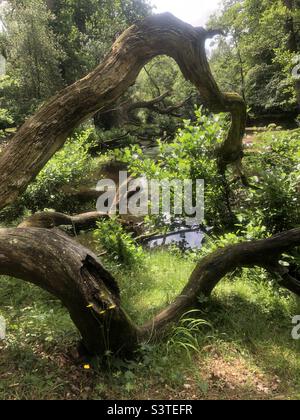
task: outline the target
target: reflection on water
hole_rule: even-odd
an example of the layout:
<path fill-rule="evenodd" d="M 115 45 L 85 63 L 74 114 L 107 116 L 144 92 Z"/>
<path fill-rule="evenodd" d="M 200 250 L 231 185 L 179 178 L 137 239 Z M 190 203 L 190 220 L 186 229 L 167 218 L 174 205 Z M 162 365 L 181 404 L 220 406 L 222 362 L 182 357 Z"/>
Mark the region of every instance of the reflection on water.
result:
<path fill-rule="evenodd" d="M 176 245 L 182 249 L 201 249 L 205 235 L 202 230 L 198 228 L 199 229 L 184 229 L 163 235 L 153 237 L 145 242 L 145 245 L 151 249 L 163 246 Z"/>

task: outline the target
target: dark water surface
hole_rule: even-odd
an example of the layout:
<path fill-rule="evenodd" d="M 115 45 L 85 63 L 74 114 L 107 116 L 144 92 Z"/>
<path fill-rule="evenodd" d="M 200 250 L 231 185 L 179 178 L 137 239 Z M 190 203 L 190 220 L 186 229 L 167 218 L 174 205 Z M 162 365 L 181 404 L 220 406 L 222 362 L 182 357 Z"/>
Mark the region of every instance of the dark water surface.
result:
<path fill-rule="evenodd" d="M 205 235 L 205 234 L 200 228 L 194 229 L 189 229 L 183 228 L 176 231 L 163 235 L 155 236 L 145 241 L 145 245 L 149 248 L 152 249 L 163 246 L 175 245 L 181 248 L 186 250 L 191 249 L 201 249 Z"/>

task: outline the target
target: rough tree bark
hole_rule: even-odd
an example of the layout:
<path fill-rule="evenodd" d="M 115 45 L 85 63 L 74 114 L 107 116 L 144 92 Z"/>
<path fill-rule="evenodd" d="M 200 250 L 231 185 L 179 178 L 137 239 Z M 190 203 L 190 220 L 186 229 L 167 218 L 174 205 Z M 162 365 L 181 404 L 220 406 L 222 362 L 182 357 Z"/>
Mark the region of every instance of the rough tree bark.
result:
<path fill-rule="evenodd" d="M 227 94 L 220 91 L 211 73 L 205 51 L 205 41 L 211 34 L 202 28 L 195 28 L 167 13 L 150 17 L 128 29 L 114 44 L 110 53 L 96 69 L 85 77 L 62 91 L 50 100 L 31 118 L 19 129 L 0 156 L 0 172 L 1 176 L 0 193 L 0 209 L 11 203 L 19 196 L 37 175 L 50 158 L 61 148 L 72 131 L 80 122 L 99 111 L 111 106 L 135 81 L 140 71 L 150 60 L 159 55 L 167 55 L 175 59 L 186 79 L 196 86 L 203 100 L 213 112 L 229 112 L 232 116 L 232 124 L 228 137 L 219 151 L 220 166 L 223 170 L 227 164 L 238 161 L 242 155 L 242 142 L 246 121 L 246 107 L 242 98 L 236 94 Z"/>
<path fill-rule="evenodd" d="M 96 227 L 97 222 L 109 218 L 108 214 L 98 212 L 93 212 L 84 213 L 79 215 L 71 216 L 62 213 L 56 212 L 44 212 L 36 213 L 25 220 L 17 227 L 22 228 L 28 228 L 32 227 L 50 229 L 55 227 L 64 226 L 71 226 L 77 231 L 91 228 Z"/>
<path fill-rule="evenodd" d="M 167 326 L 174 322 L 188 310 L 199 305 L 198 298 L 203 295 L 208 297 L 220 280 L 227 274 L 232 272 L 238 267 L 260 266 L 277 273 L 281 279 L 281 285 L 300 296 L 300 280 L 291 276 L 287 270 L 279 265 L 280 255 L 300 245 L 300 228 L 263 240 L 238 244 L 221 249 L 200 261 L 182 292 L 173 303 L 148 323 L 141 327 L 134 324 L 122 307 L 119 288 L 117 282 L 103 267 L 95 255 L 89 250 L 80 245 L 58 230 L 50 230 L 35 228 L 0 229 L 0 274 L 9 275 L 32 283 L 46 290 L 61 300 L 81 334 L 84 345 L 90 354 L 103 356 L 107 350 L 119 355 L 130 355 L 142 341 L 148 341 L 165 332 Z"/>
<path fill-rule="evenodd" d="M 80 332 L 86 349 L 92 354 L 104 355 L 109 348 L 114 352 L 128 352 L 137 347 L 137 330 L 120 306 L 120 292 L 117 284 L 111 275 L 105 270 L 91 251 L 83 247 L 58 230 L 53 231 L 37 228 L 0 229 L 0 273 L 22 279 L 43 288 L 61 300 L 69 312 L 72 320 Z"/>
<path fill-rule="evenodd" d="M 63 213 L 55 212 L 39 212 L 34 214 L 23 221 L 17 228 L 32 228 L 51 229 L 57 227 L 72 227 L 73 233 L 77 235 L 81 231 L 94 229 L 97 227 L 97 223 L 106 219 L 110 219 L 109 214 L 95 211 L 93 212 L 89 212 L 72 216 Z M 134 227 L 130 222 L 123 219 L 119 218 L 118 223 L 124 226 L 124 228 L 132 233 L 136 236 L 138 231 L 138 227 Z"/>

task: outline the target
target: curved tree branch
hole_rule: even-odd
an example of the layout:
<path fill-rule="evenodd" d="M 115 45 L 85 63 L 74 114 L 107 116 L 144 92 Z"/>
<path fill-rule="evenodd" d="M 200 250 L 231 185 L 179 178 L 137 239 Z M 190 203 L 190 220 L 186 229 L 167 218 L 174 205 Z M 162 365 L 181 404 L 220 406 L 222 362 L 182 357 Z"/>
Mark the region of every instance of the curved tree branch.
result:
<path fill-rule="evenodd" d="M 280 271 L 278 261 L 282 253 L 286 252 L 296 247 L 300 246 L 300 229 L 299 228 L 275 236 L 268 239 L 242 243 L 224 248 L 217 251 L 200 261 L 191 276 L 187 285 L 182 292 L 172 304 L 163 311 L 152 321 L 144 326 L 142 330 L 145 335 L 149 334 L 150 329 L 160 331 L 190 308 L 199 305 L 198 300 L 201 295 L 208 297 L 220 281 L 228 274 L 232 272 L 237 268 L 258 266 L 264 268 L 269 271 L 278 273 L 282 280 L 279 284 L 285 288 L 300 296 L 300 281 L 294 278 L 290 278 L 288 273 Z M 274 261 L 278 263 L 274 269 Z"/>
<path fill-rule="evenodd" d="M 161 102 L 166 98 L 171 95 L 171 92 L 168 91 L 163 94 L 157 97 L 152 99 L 153 100 L 146 101 L 128 102 L 125 106 L 129 112 L 139 109 L 145 108 L 152 109 L 154 105 L 156 105 Z"/>
<path fill-rule="evenodd" d="M 84 345 L 90 353 L 103 356 L 107 350 L 117 353 L 129 354 L 137 348 L 140 342 L 150 339 L 157 334 L 161 334 L 170 323 L 175 321 L 189 309 L 199 305 L 199 296 L 209 296 L 220 280 L 238 267 L 248 267 L 259 266 L 278 273 L 282 279 L 281 285 L 300 296 L 300 281 L 287 272 L 276 266 L 281 254 L 300 245 L 300 229 L 295 229 L 264 240 L 242 243 L 219 250 L 200 261 L 182 292 L 173 303 L 159 314 L 150 322 L 141 327 L 136 326 L 130 319 L 122 307 L 120 297 L 120 292 L 116 281 L 103 267 L 95 255 L 90 251 L 77 243 L 58 230 L 50 230 L 35 228 L 0 229 L 0 274 L 10 275 L 32 283 L 48 291 L 62 301 L 82 336 Z"/>
<path fill-rule="evenodd" d="M 174 113 L 181 108 L 189 102 L 193 96 L 194 95 L 190 95 L 178 104 L 171 105 L 165 108 L 161 108 L 157 106 L 150 106 L 149 108 L 155 112 L 161 115 L 168 115 L 173 116 L 179 118 L 183 116 L 179 114 Z"/>
<path fill-rule="evenodd" d="M 1 175 L 0 194 L 0 209 L 12 203 L 26 188 L 53 155 L 61 148 L 72 131 L 77 125 L 88 117 L 112 105 L 135 81 L 140 71 L 150 60 L 159 55 L 167 55 L 175 59 L 186 79 L 195 85 L 206 105 L 214 112 L 230 112 L 232 116 L 232 126 L 227 139 L 219 151 L 219 160 L 222 171 L 228 163 L 234 162 L 241 158 L 242 150 L 242 139 L 246 122 L 246 106 L 242 98 L 236 94 L 223 94 L 219 89 L 210 70 L 205 51 L 205 41 L 208 33 L 202 28 L 194 28 L 168 13 L 150 17 L 128 29 L 114 44 L 110 53 L 95 70 L 79 81 L 63 90 L 50 100 L 31 118 L 27 120 L 14 136 L 0 156 L 0 171 Z"/>

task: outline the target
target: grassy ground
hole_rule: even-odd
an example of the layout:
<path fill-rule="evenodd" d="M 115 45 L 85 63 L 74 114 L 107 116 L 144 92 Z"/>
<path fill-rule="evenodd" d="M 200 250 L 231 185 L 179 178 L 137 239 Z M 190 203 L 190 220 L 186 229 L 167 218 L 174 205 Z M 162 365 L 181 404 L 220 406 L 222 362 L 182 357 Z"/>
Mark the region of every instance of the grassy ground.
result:
<path fill-rule="evenodd" d="M 201 315 L 211 326 L 203 325 L 193 331 L 184 328 L 173 330 L 167 342 L 144 346 L 138 361 L 125 364 L 117 360 L 109 359 L 109 370 L 100 369 L 96 361 L 91 361 L 91 368 L 86 370 L 76 357 L 76 344 L 78 336 L 65 310 L 51 296 L 35 287 L 13 279 L 2 277 L 0 292 L 1 311 L 8 323 L 8 338 L 0 344 L 0 398 L 5 399 L 158 399 L 279 399 L 300 398 L 300 342 L 291 339 L 291 318 L 300 313 L 299 300 L 287 293 L 274 289 L 260 270 L 246 270 L 235 277 L 224 280 L 217 288 Z M 137 322 L 142 322 L 169 302 L 181 289 L 187 280 L 194 264 L 190 261 L 164 251 L 152 253 L 145 257 L 145 266 L 130 273 L 115 270 L 122 288 L 124 305 Z M 190 353 L 185 350 L 186 346 L 191 346 Z"/>

